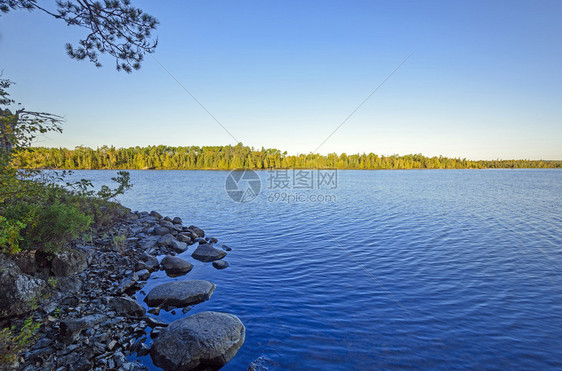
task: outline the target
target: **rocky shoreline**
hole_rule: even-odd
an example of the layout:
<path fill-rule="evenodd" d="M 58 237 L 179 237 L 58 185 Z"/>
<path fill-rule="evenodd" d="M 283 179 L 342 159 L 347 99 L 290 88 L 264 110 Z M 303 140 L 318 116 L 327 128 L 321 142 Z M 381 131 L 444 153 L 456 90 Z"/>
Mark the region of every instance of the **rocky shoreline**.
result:
<path fill-rule="evenodd" d="M 185 314 L 191 306 L 210 299 L 216 286 L 208 281 L 183 279 L 158 285 L 148 292 L 144 300 L 150 308 L 147 313 L 135 296 L 154 272 L 161 270 L 171 277 L 183 276 L 194 268 L 192 264 L 178 255 L 193 245 L 192 258 L 212 265 L 217 269 L 228 268 L 228 263 L 223 259 L 231 249 L 226 246 L 216 247 L 217 239 L 205 235 L 203 230 L 195 226 L 184 226 L 182 219 L 164 217 L 154 212 L 129 212 L 110 228 L 91 237 L 89 241 L 80 241 L 53 257 L 37 251 L 15 256 L 0 255 L 0 325 L 21 323 L 31 315 L 34 323 L 40 324 L 37 340 L 10 368 L 29 371 L 36 370 L 143 370 L 148 369 L 139 362 L 130 359 L 150 354 L 155 365 L 165 370 L 218 369 L 232 359 L 245 341 L 245 327 L 237 317 L 231 314 L 215 312 L 201 312 L 175 321 L 169 324 L 158 319 L 159 310 L 183 310 Z M 154 338 L 151 349 L 146 343 L 147 336 Z"/>

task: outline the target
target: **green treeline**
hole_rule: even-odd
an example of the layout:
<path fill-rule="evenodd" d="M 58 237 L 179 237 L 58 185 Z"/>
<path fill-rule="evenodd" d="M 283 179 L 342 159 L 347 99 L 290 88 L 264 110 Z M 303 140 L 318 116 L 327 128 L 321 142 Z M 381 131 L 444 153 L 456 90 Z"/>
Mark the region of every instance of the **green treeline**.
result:
<path fill-rule="evenodd" d="M 440 169 L 491 168 L 562 168 L 562 161 L 508 160 L 484 161 L 475 161 L 443 157 L 426 157 L 420 154 L 397 156 L 380 156 L 372 153 L 347 155 L 330 154 L 326 155 L 313 154 L 289 155 L 276 149 L 265 149 L 257 150 L 240 144 L 235 146 L 173 147 L 164 145 L 144 147 L 116 148 L 104 146 L 95 150 L 87 147 L 77 147 L 73 150 L 61 148 L 48 148 L 38 147 L 22 150 L 17 155 L 17 165 L 22 168 L 90 169 L 228 169 L 245 168 L 258 169 L 281 168 L 327 168 L 350 169 Z"/>

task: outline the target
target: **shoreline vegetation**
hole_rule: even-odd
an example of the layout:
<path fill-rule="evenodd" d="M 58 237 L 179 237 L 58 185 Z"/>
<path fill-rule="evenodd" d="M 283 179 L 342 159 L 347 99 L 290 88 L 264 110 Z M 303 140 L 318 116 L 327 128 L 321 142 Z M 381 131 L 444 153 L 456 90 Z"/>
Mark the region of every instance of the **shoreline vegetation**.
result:
<path fill-rule="evenodd" d="M 348 155 L 344 153 L 339 155 L 334 153 L 326 155 L 312 154 L 289 155 L 276 149 L 257 149 L 239 144 L 235 146 L 202 146 L 176 147 L 160 145 L 156 146 L 120 148 L 104 146 L 94 149 L 86 147 L 77 147 L 73 150 L 62 148 L 30 147 L 17 152 L 15 162 L 19 168 L 36 169 L 84 170 L 230 170 L 244 168 L 257 170 L 278 169 L 291 169 L 330 168 L 356 170 L 416 169 L 471 169 L 520 168 L 562 168 L 562 160 L 480 160 L 476 161 L 458 158 L 438 157 L 427 157 L 420 154 L 383 156 L 372 153 Z"/>

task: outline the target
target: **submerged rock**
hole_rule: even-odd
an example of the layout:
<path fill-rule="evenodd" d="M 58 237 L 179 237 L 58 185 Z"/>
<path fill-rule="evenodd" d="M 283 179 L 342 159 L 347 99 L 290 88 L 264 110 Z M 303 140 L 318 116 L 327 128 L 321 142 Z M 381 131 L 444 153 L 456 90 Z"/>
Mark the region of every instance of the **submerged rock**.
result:
<path fill-rule="evenodd" d="M 227 251 L 231 251 L 233 249 L 228 246 L 223 244 L 224 245 L 220 246 L 223 250 Z"/>
<path fill-rule="evenodd" d="M 167 255 L 162 259 L 161 264 L 164 269 L 168 275 L 181 275 L 187 273 L 193 269 L 193 265 L 185 260 L 181 258 L 173 256 Z"/>
<path fill-rule="evenodd" d="M 277 368 L 274 367 L 276 366 L 280 366 L 278 363 L 264 356 L 260 356 L 260 357 L 250 363 L 248 367 L 247 371 L 270 371 Z"/>
<path fill-rule="evenodd" d="M 212 263 L 213 267 L 220 270 L 220 269 L 224 269 L 228 267 L 229 267 L 229 263 L 223 260 L 217 260 Z"/>
<path fill-rule="evenodd" d="M 244 342 L 245 338 L 245 328 L 241 321 L 234 315 L 217 312 L 203 312 L 172 322 L 167 328 L 163 330 L 153 343 L 150 353 L 155 365 L 166 370 L 189 370 L 208 367 L 212 369 L 217 369 L 228 363 L 236 354 Z"/>
<path fill-rule="evenodd" d="M 221 259 L 226 256 L 226 252 L 215 248 L 207 244 L 203 244 L 198 246 L 194 252 L 192 253 L 192 257 L 198 260 L 205 262 L 209 262 Z"/>
<path fill-rule="evenodd" d="M 182 281 L 170 282 L 155 287 L 147 294 L 144 300 L 149 306 L 169 306 L 182 307 L 203 302 L 209 299 L 216 287 L 214 284 L 208 281 L 200 280 L 186 280 Z"/>

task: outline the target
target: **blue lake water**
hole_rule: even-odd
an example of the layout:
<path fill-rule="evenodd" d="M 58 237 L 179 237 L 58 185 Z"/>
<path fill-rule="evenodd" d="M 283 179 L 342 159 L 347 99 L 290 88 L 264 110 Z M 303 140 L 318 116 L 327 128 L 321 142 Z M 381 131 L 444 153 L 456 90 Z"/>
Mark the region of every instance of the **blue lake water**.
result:
<path fill-rule="evenodd" d="M 562 369 L 562 170 L 423 170 L 415 171 L 337 171 L 337 186 L 310 190 L 296 189 L 291 181 L 288 189 L 272 189 L 283 174 L 260 172 L 261 192 L 251 203 L 232 202 L 225 190 L 226 171 L 130 171 L 134 188 L 119 200 L 134 210 L 156 210 L 164 215 L 181 217 L 186 225 L 195 224 L 233 249 L 225 258 L 231 266 L 221 271 L 190 258 L 193 246 L 183 255 L 197 267 L 186 277 L 213 281 L 217 287 L 210 301 L 195 306 L 187 315 L 209 310 L 229 312 L 238 316 L 246 326 L 246 343 L 224 370 L 245 370 L 250 362 L 263 355 L 270 360 L 269 370 L 357 370 L 415 368 L 455 369 L 464 368 L 508 369 Z M 116 171 L 78 171 L 72 176 L 90 178 L 97 184 L 109 181 Z M 171 279 L 158 271 L 159 278 L 148 280 L 145 290 Z M 179 311 L 175 316 L 162 310 L 161 317 L 169 321 L 186 316 Z M 283 199 L 283 194 L 300 197 L 300 201 Z M 150 356 L 141 360 L 152 368 Z"/>

